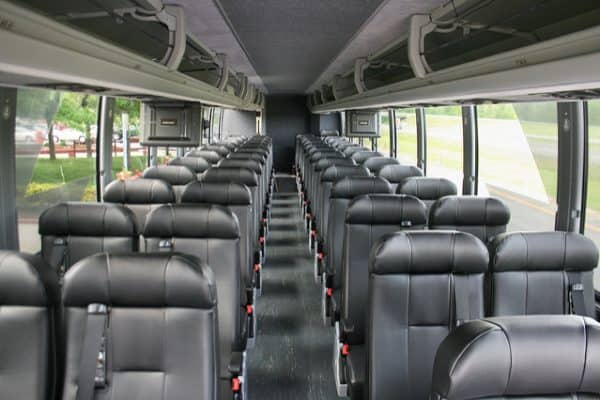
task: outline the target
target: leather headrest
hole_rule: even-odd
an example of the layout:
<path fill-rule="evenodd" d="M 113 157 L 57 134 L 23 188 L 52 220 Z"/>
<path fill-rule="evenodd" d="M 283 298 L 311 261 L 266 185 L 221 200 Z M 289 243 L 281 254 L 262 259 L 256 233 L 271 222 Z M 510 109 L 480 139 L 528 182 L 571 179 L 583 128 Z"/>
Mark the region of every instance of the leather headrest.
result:
<path fill-rule="evenodd" d="M 368 176 L 370 175 L 369 171 L 365 168 L 360 166 L 346 165 L 333 164 L 324 170 L 321 176 L 321 182 L 334 182 L 344 177 L 357 176 Z"/>
<path fill-rule="evenodd" d="M 40 235 L 67 236 L 93 236 L 116 237 L 132 237 L 137 235 L 135 217 L 132 211 L 125 207 L 118 204 L 77 202 L 60 203 L 45 210 L 39 217 L 38 231 Z"/>
<path fill-rule="evenodd" d="M 0 307 L 5 306 L 21 306 L 42 307 L 60 304 L 60 295 L 58 279 L 52 268 L 45 263 L 40 256 L 21 253 L 13 251 L 0 250 Z"/>
<path fill-rule="evenodd" d="M 222 167 L 212 167 L 204 173 L 201 179 L 202 182 L 233 182 L 243 184 L 249 187 L 254 187 L 258 185 L 258 177 L 256 173 L 250 169 L 246 168 Z"/>
<path fill-rule="evenodd" d="M 242 184 L 231 182 L 192 182 L 184 188 L 181 198 L 181 203 L 202 203 L 228 205 L 252 205 L 252 195 L 248 187 Z"/>
<path fill-rule="evenodd" d="M 430 226 L 461 226 L 474 225 L 497 226 L 506 226 L 510 220 L 510 211 L 506 205 L 499 199 L 491 197 L 475 196 L 446 196 L 439 199 L 432 205 L 430 215 Z"/>
<path fill-rule="evenodd" d="M 162 180 L 156 179 L 144 179 L 143 178 L 128 180 L 120 180 L 114 181 L 107 185 L 103 196 L 103 200 L 110 203 L 133 204 L 162 204 L 175 202 L 176 198 L 174 191 L 170 184 Z"/>
<path fill-rule="evenodd" d="M 368 158 L 377 157 L 381 157 L 385 156 L 381 153 L 376 151 L 360 151 L 362 152 L 357 152 L 353 154 L 352 154 L 351 158 L 359 165 L 362 165 Z"/>
<path fill-rule="evenodd" d="M 444 196 L 457 194 L 457 189 L 454 183 L 444 178 L 420 177 L 409 177 L 398 183 L 396 191 L 397 194 L 407 194 L 415 196 L 422 200 L 436 200 Z"/>
<path fill-rule="evenodd" d="M 220 155 L 220 156 L 225 157 L 230 153 L 230 151 L 227 147 L 220 145 L 215 145 L 217 144 L 213 145 L 206 145 L 202 146 L 202 150 L 214 151 Z"/>
<path fill-rule="evenodd" d="M 195 257 L 187 255 L 167 253 L 119 255 L 112 255 L 101 253 L 83 259 L 70 268 L 65 277 L 63 291 L 63 299 L 65 307 L 86 307 L 90 304 L 98 303 L 116 307 L 170 307 L 204 309 L 213 309 L 217 302 L 215 282 L 211 268 Z"/>
<path fill-rule="evenodd" d="M 264 165 L 266 158 L 267 157 L 259 153 L 249 152 L 234 152 L 236 153 L 231 153 L 228 155 L 228 159 L 232 159 L 251 160 L 258 162 L 262 165 Z"/>
<path fill-rule="evenodd" d="M 595 269 L 598 263 L 598 248 L 592 240 L 578 233 L 553 231 L 549 232 L 514 232 L 501 234 L 495 237 L 489 246 L 492 272 L 509 271 L 536 271 L 552 270 L 581 271 Z"/>
<path fill-rule="evenodd" d="M 169 165 L 179 166 L 183 166 L 187 167 L 193 171 L 197 173 L 201 173 L 207 170 L 212 165 L 207 160 L 201 157 L 177 157 L 169 162 Z"/>
<path fill-rule="evenodd" d="M 387 165 L 397 165 L 399 164 L 398 160 L 392 158 L 386 157 L 370 157 L 361 164 L 372 172 L 372 173 L 377 175 L 382 168 Z"/>
<path fill-rule="evenodd" d="M 434 363 L 432 390 L 432 399 L 454 400 L 492 398 L 542 398 L 570 398 L 577 393 L 600 394 L 600 324 L 589 318 L 572 315 L 532 315 L 492 318 L 465 323 L 444 339 L 437 351 Z"/>
<path fill-rule="evenodd" d="M 384 225 L 399 225 L 408 228 L 416 226 L 422 226 L 427 224 L 427 209 L 424 203 L 415 197 L 407 195 L 383 194 L 369 194 L 356 197 L 350 202 L 346 213 L 345 222 L 349 224 Z"/>
<path fill-rule="evenodd" d="M 336 150 L 332 149 L 328 149 L 326 150 L 320 150 L 315 152 L 311 154 L 309 159 L 311 164 L 314 164 L 323 158 L 345 158 L 345 156 L 341 153 Z"/>
<path fill-rule="evenodd" d="M 143 232 L 144 238 L 200 238 L 223 239 L 235 239 L 240 237 L 238 220 L 228 207 L 212 204 L 172 204 L 160 206 L 152 210 L 147 216 Z"/>
<path fill-rule="evenodd" d="M 197 176 L 195 172 L 186 166 L 176 165 L 169 165 L 167 166 L 156 166 L 147 168 L 143 173 L 143 178 L 150 179 L 160 179 L 174 186 L 186 185 L 188 183 L 197 180 Z"/>
<path fill-rule="evenodd" d="M 219 162 L 223 157 L 218 153 L 214 151 L 195 149 L 194 149 L 185 154 L 184 158 L 190 158 L 199 157 L 203 158 L 213 165 Z"/>
<path fill-rule="evenodd" d="M 483 243 L 473 235 L 467 233 L 454 231 L 400 231 L 382 237 L 380 241 L 372 247 L 370 266 L 371 272 L 381 275 L 392 274 L 437 274 L 458 273 L 482 273 L 486 271 L 488 266 L 488 252 Z"/>
<path fill-rule="evenodd" d="M 262 147 L 251 146 L 245 147 L 245 146 L 237 149 L 235 153 L 238 154 L 251 154 L 260 155 L 264 158 L 268 157 L 269 152 L 268 150 Z"/>
<path fill-rule="evenodd" d="M 390 194 L 392 190 L 390 184 L 385 179 L 371 176 L 354 176 L 350 177 L 347 177 L 337 181 L 333 186 L 331 192 L 331 198 L 342 198 L 351 199 L 360 195 L 374 193 L 386 193 Z"/>
<path fill-rule="evenodd" d="M 414 177 L 423 176 L 423 173 L 421 169 L 415 166 L 411 165 L 390 164 L 382 167 L 379 171 L 378 176 L 382 177 L 386 179 L 392 183 L 398 183 L 405 179 L 410 177 Z"/>
<path fill-rule="evenodd" d="M 218 167 L 231 168 L 247 168 L 253 171 L 258 174 L 262 174 L 262 168 L 260 163 L 256 161 L 248 159 L 231 159 L 225 158 L 218 163 Z"/>
<path fill-rule="evenodd" d="M 335 157 L 329 158 L 329 157 L 318 160 L 314 165 L 314 170 L 317 172 L 322 171 L 329 167 L 333 165 L 337 165 L 342 166 L 342 165 L 349 166 L 353 166 L 357 164 L 354 161 L 343 156 L 339 157 Z"/>

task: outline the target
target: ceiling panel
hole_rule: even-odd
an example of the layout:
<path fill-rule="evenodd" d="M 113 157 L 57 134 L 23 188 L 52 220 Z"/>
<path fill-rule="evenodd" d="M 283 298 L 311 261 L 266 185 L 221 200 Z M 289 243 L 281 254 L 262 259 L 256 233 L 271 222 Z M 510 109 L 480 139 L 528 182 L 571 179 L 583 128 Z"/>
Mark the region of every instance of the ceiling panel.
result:
<path fill-rule="evenodd" d="M 304 93 L 308 88 L 339 53 L 362 25 L 381 4 L 382 0 L 218 0 L 226 16 L 246 51 L 255 69 L 270 93 Z"/>

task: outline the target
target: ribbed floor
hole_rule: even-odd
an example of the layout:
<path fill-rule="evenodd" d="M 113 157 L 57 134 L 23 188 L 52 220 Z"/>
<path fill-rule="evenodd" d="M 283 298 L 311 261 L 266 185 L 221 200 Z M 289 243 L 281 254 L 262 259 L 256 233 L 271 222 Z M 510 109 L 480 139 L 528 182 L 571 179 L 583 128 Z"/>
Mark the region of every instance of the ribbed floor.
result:
<path fill-rule="evenodd" d="M 272 212 L 267 243 L 266 261 L 263 270 L 263 295 L 257 300 L 258 332 L 255 348 L 248 351 L 248 387 L 250 400 L 291 399 L 306 400 L 315 399 L 323 400 L 337 399 L 332 373 L 331 360 L 333 333 L 331 329 L 323 326 L 320 317 L 320 290 L 314 282 L 312 272 L 312 259 L 309 253 L 300 215 L 297 192 L 276 192 L 273 197 Z M 294 190 L 293 181 L 282 177 L 276 186 L 281 190 Z"/>

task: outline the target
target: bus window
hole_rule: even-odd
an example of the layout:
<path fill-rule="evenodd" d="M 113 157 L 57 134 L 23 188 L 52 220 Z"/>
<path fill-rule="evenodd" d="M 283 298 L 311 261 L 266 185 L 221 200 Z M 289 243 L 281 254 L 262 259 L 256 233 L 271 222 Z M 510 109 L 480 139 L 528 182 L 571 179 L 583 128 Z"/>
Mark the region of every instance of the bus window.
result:
<path fill-rule="evenodd" d="M 148 148 L 140 145 L 140 115 L 141 103 L 136 100 L 132 100 L 121 98 L 117 98 L 115 103 L 112 149 L 113 147 L 112 162 L 113 178 L 118 179 L 130 179 L 139 177 L 147 166 L 148 160 Z M 127 137 L 129 149 L 128 157 L 125 157 L 125 133 L 127 133 Z"/>
<path fill-rule="evenodd" d="M 427 175 L 433 177 L 442 177 L 453 181 L 456 185 L 460 193 L 462 191 L 463 171 L 463 147 L 462 124 L 462 111 L 460 106 L 448 106 L 446 107 L 435 107 L 426 109 L 427 163 Z"/>
<path fill-rule="evenodd" d="M 537 103 L 505 104 L 478 106 L 479 158 L 479 194 L 495 196 L 503 200 L 511 210 L 511 220 L 507 230 L 554 230 L 556 208 L 557 167 L 558 141 L 556 102 Z"/>
<path fill-rule="evenodd" d="M 409 165 L 417 165 L 417 138 L 416 115 L 414 107 L 410 109 L 396 109 L 395 115 L 396 115 L 395 121 L 397 136 L 397 158 L 401 163 Z"/>
<path fill-rule="evenodd" d="M 385 156 L 390 156 L 390 151 L 391 147 L 390 142 L 390 137 L 389 114 L 387 110 L 385 111 L 381 111 L 378 113 L 379 117 L 379 137 L 377 140 L 377 151 L 381 152 Z"/>
<path fill-rule="evenodd" d="M 34 89 L 19 89 L 17 96 L 17 112 L 15 133 L 16 149 L 17 207 L 18 216 L 20 249 L 27 252 L 36 252 L 40 250 L 40 243 L 37 226 L 38 218 L 42 211 L 58 202 L 69 201 L 96 201 L 96 128 L 99 96 Z"/>
<path fill-rule="evenodd" d="M 588 178 L 587 189 L 585 231 L 586 236 L 590 237 L 600 247 L 600 100 L 588 101 L 588 110 L 589 126 L 588 133 L 589 137 L 588 142 Z M 595 271 L 595 289 L 600 291 L 600 273 L 597 268 Z"/>
<path fill-rule="evenodd" d="M 212 121 L 212 141 L 210 142 L 216 142 L 220 140 L 221 138 L 221 131 L 222 113 L 222 109 L 217 107 L 216 106 L 213 110 Z"/>

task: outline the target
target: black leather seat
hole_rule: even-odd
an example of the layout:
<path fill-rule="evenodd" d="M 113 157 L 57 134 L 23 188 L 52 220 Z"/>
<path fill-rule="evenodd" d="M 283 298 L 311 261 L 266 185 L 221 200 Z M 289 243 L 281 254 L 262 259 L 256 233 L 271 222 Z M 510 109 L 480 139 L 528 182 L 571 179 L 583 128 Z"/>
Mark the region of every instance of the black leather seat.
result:
<path fill-rule="evenodd" d="M 363 165 L 364 162 L 368 159 L 374 157 L 383 157 L 385 156 L 381 153 L 376 151 L 364 151 L 360 152 L 357 152 L 353 154 L 352 154 L 351 158 L 359 165 Z"/>
<path fill-rule="evenodd" d="M 429 217 L 429 228 L 439 230 L 456 230 L 471 233 L 486 243 L 495 236 L 506 231 L 507 226 L 510 220 L 510 211 L 506 205 L 499 199 L 491 197 L 469 196 L 445 196 L 436 201 L 431 207 Z"/>
<path fill-rule="evenodd" d="M 139 247 L 139 233 L 133 212 L 125 207 L 116 204 L 96 203 L 68 202 L 58 204 L 44 211 L 39 218 L 38 230 L 41 237 L 41 254 L 44 260 L 61 276 L 75 263 L 81 259 L 99 252 L 126 253 L 137 251 Z"/>
<path fill-rule="evenodd" d="M 204 159 L 212 165 L 216 165 L 223 157 L 218 153 L 214 151 L 197 149 L 195 149 L 186 153 L 184 157 L 187 158 L 194 158 L 199 157 Z"/>
<path fill-rule="evenodd" d="M 343 154 L 347 157 L 351 158 L 352 155 L 357 152 L 364 151 L 370 151 L 367 148 L 356 144 L 355 144 L 348 146 L 343 150 Z"/>
<path fill-rule="evenodd" d="M 513 232 L 499 235 L 489 244 L 490 258 L 490 273 L 488 279 L 488 296 L 489 300 L 488 315 L 496 316 L 540 314 L 566 314 L 573 313 L 595 317 L 593 274 L 598 262 L 598 249 L 592 240 L 580 234 L 563 232 Z"/>
<path fill-rule="evenodd" d="M 457 195 L 457 189 L 455 184 L 451 181 L 444 178 L 422 177 L 410 177 L 399 182 L 396 188 L 396 194 L 405 194 L 415 196 L 424 202 L 428 208 L 437 200 L 444 196 L 453 195 Z"/>
<path fill-rule="evenodd" d="M 414 197 L 405 195 L 383 194 L 372 194 L 356 197 L 351 201 L 346 212 L 344 232 L 341 274 L 341 286 L 340 319 L 339 326 L 336 330 L 336 346 L 338 357 L 337 365 L 334 369 L 334 373 L 339 374 L 339 383 L 352 382 L 348 377 L 340 376 L 344 370 L 342 357 L 340 353 L 344 346 L 364 346 L 366 334 L 369 272 L 369 257 L 372 247 L 382 236 L 396 231 L 407 230 L 424 230 L 427 225 L 426 207 L 421 201 Z M 350 387 L 350 393 L 357 392 Z M 357 374 L 364 375 L 364 371 Z M 359 390 L 363 383 L 359 383 Z"/>
<path fill-rule="evenodd" d="M 370 157 L 361 164 L 370 171 L 374 175 L 379 176 L 380 170 L 386 166 L 391 165 L 399 165 L 399 161 L 393 158 L 387 157 Z"/>
<path fill-rule="evenodd" d="M 196 173 L 191 169 L 186 166 L 177 165 L 171 165 L 167 166 L 156 166 L 147 168 L 143 173 L 143 179 L 160 179 L 170 184 L 175 192 L 176 200 L 179 201 L 182 192 L 184 188 L 188 183 L 196 181 L 198 180 Z"/>
<path fill-rule="evenodd" d="M 389 164 L 391 165 L 386 165 L 381 168 L 378 173 L 377 176 L 381 177 L 389 181 L 393 191 L 395 192 L 398 185 L 401 181 L 407 178 L 412 177 L 416 177 L 423 176 L 422 170 L 415 166 L 411 165 Z"/>
<path fill-rule="evenodd" d="M 147 252 L 163 251 L 189 254 L 197 257 L 211 268 L 215 277 L 218 301 L 220 349 L 220 377 L 221 385 L 227 385 L 232 378 L 231 369 L 232 362 L 238 369 L 243 361 L 242 355 L 245 350 L 249 324 L 253 322 L 253 310 L 247 302 L 247 295 L 241 279 L 239 225 L 236 217 L 228 208 L 218 205 L 194 204 L 179 204 L 175 205 L 164 205 L 152 211 L 148 216 L 144 231 Z"/>
<path fill-rule="evenodd" d="M 342 179 L 336 182 L 331 189 L 327 236 L 325 250 L 325 275 L 322 295 L 323 317 L 331 317 L 332 322 L 339 320 L 339 307 L 341 280 L 341 272 L 345 219 L 348 206 L 354 198 L 362 195 L 375 193 L 390 194 L 391 190 L 389 183 L 382 178 L 356 176 Z"/>
<path fill-rule="evenodd" d="M 209 144 L 207 145 L 203 145 L 201 148 L 202 150 L 213 151 L 217 153 L 223 158 L 225 158 L 231 151 L 225 146 L 217 144 Z"/>
<path fill-rule="evenodd" d="M 61 317 L 60 308 L 60 293 L 57 275 L 46 265 L 40 257 L 11 251 L 0 250 L 0 339 L 1 346 L 0 357 L 0 399 L 54 400 L 57 395 L 60 355 L 57 340 Z"/>
<path fill-rule="evenodd" d="M 578 316 L 530 316 L 526 317 L 502 317 L 470 322 L 459 327 L 443 341 L 438 350 L 434 365 L 430 400 L 497 399 L 600 399 L 600 324 L 591 319 Z"/>
<path fill-rule="evenodd" d="M 89 386 L 94 399 L 189 399 L 196 398 L 217 400 L 218 340 L 216 287 L 210 269 L 194 257 L 170 254 L 137 254 L 118 256 L 106 254 L 99 254 L 82 260 L 69 271 L 65 278 L 63 295 L 66 336 L 66 370 L 62 400 L 79 400 L 84 386 Z M 96 366 L 97 360 L 104 360 L 100 367 Z M 85 367 L 91 360 L 91 371 Z M 94 379 L 98 381 L 94 390 Z"/>
<path fill-rule="evenodd" d="M 147 214 L 154 208 L 162 204 L 175 203 L 176 199 L 175 193 L 171 185 L 164 181 L 156 179 L 135 179 L 131 180 L 117 180 L 110 183 L 105 189 L 102 200 L 106 203 L 115 203 L 123 205 L 132 211 L 135 215 L 138 232 L 142 232 Z"/>
<path fill-rule="evenodd" d="M 384 237 L 372 250 L 370 262 L 368 321 L 366 358 L 368 367 L 366 395 L 368 399 L 388 400 L 401 398 L 412 399 L 427 399 L 431 389 L 433 365 L 437 348 L 444 338 L 457 326 L 469 320 L 482 319 L 484 312 L 484 277 L 488 263 L 488 252 L 481 241 L 468 233 L 449 231 L 422 231 L 418 232 L 397 232 Z M 351 382 L 361 377 L 352 371 L 359 370 L 360 350 L 350 347 L 347 360 Z M 355 361 L 355 349 L 358 354 Z"/>
<path fill-rule="evenodd" d="M 176 157 L 169 162 L 168 165 L 183 166 L 187 167 L 196 173 L 198 180 L 206 170 L 210 168 L 211 164 L 205 159 L 201 157 Z"/>
<path fill-rule="evenodd" d="M 257 174 L 259 183 L 258 188 L 259 197 L 258 200 L 258 206 L 257 210 L 260 212 L 259 216 L 263 216 L 266 199 L 268 184 L 268 177 L 265 169 L 259 162 L 248 159 L 231 159 L 225 158 L 219 162 L 218 167 L 223 168 L 246 168 L 252 170 Z"/>

